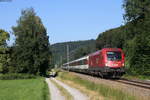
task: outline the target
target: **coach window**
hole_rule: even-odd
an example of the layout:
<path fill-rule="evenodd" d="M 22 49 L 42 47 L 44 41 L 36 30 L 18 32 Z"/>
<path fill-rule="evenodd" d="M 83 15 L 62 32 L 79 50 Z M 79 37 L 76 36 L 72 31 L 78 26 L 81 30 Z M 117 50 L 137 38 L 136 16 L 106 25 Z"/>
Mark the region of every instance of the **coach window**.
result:
<path fill-rule="evenodd" d="M 85 64 L 87 64 L 87 60 L 85 58 L 83 62 Z"/>
<path fill-rule="evenodd" d="M 77 67 L 78 63 L 78 62 L 75 63 Z"/>
<path fill-rule="evenodd" d="M 82 61 L 80 61 L 80 65 L 82 65 Z"/>
<path fill-rule="evenodd" d="M 77 65 L 80 65 L 80 62 L 78 60 Z"/>
<path fill-rule="evenodd" d="M 83 59 L 81 62 L 82 65 L 84 65 Z"/>
<path fill-rule="evenodd" d="M 84 65 L 84 60 L 82 60 L 82 65 Z"/>
<path fill-rule="evenodd" d="M 82 61 L 80 61 L 80 65 L 82 65 Z"/>
<path fill-rule="evenodd" d="M 82 65 L 82 59 L 80 62 L 80 65 Z"/>

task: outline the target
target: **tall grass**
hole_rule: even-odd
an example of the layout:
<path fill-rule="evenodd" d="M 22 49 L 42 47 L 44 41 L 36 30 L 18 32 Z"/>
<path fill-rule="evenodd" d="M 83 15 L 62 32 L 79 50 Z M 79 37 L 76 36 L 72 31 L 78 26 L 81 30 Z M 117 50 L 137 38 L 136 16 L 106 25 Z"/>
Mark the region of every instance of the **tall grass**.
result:
<path fill-rule="evenodd" d="M 93 82 L 86 80 L 81 79 L 81 78 L 71 74 L 67 72 L 60 72 L 59 75 L 60 78 L 64 80 L 68 80 L 72 81 L 77 84 L 79 84 L 85 87 L 90 90 L 98 92 L 99 94 L 105 97 L 110 98 L 114 100 L 136 100 L 135 97 L 134 97 L 129 94 L 125 93 L 122 91 L 117 89 L 111 88 L 105 85 L 101 84 L 97 84 Z"/>
<path fill-rule="evenodd" d="M 38 78 L 36 79 L 32 79 L 16 80 L 0 80 L 0 100 L 48 100 L 49 98 L 48 89 L 47 85 L 44 81 L 44 78 Z"/>

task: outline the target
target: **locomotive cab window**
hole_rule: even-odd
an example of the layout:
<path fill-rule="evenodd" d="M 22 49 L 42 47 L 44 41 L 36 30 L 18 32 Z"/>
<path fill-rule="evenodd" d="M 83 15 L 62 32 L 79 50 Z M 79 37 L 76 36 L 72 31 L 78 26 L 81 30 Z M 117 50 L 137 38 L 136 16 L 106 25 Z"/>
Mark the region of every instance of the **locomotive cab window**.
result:
<path fill-rule="evenodd" d="M 107 60 L 112 61 L 117 60 L 121 60 L 121 52 L 115 51 L 111 51 L 107 52 Z"/>

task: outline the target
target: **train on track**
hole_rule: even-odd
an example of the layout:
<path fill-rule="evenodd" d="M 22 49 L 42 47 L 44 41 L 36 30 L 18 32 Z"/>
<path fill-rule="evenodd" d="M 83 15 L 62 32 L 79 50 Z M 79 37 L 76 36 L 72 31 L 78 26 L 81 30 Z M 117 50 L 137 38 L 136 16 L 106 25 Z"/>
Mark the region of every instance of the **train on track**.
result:
<path fill-rule="evenodd" d="M 65 71 L 66 70 L 72 71 L 85 73 L 93 75 L 97 75 L 103 78 L 107 77 L 110 78 L 120 78 L 125 72 L 124 65 L 125 67 L 125 56 L 122 50 L 123 49 L 117 48 L 104 48 L 100 50 L 83 57 L 66 63 L 62 65 L 62 67 Z"/>

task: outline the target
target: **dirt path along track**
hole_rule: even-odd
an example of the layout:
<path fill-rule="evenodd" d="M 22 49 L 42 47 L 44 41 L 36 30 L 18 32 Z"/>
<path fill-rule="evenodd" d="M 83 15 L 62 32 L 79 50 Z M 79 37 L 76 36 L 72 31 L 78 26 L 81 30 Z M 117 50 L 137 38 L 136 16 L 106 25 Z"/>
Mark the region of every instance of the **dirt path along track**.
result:
<path fill-rule="evenodd" d="M 46 78 L 46 82 L 47 82 L 49 89 L 50 94 L 49 92 L 49 94 L 51 98 L 50 100 L 65 100 L 65 97 L 61 95 L 60 91 L 58 89 L 49 79 L 50 78 Z"/>
<path fill-rule="evenodd" d="M 52 100 L 68 100 L 68 99 L 61 95 L 61 91 L 54 85 L 56 84 L 53 84 L 50 80 L 54 81 L 59 85 L 65 89 L 72 95 L 74 100 L 89 100 L 89 99 L 86 95 L 82 93 L 78 90 L 74 88 L 71 88 L 73 87 L 66 85 L 68 84 L 65 84 L 62 82 L 54 78 L 46 78 L 46 81 L 48 85 L 50 93 L 51 99 Z"/>
<path fill-rule="evenodd" d="M 82 93 L 78 90 L 69 86 L 54 78 L 52 78 L 52 79 L 64 88 L 73 96 L 74 100 L 88 100 L 88 97 L 84 94 Z"/>

